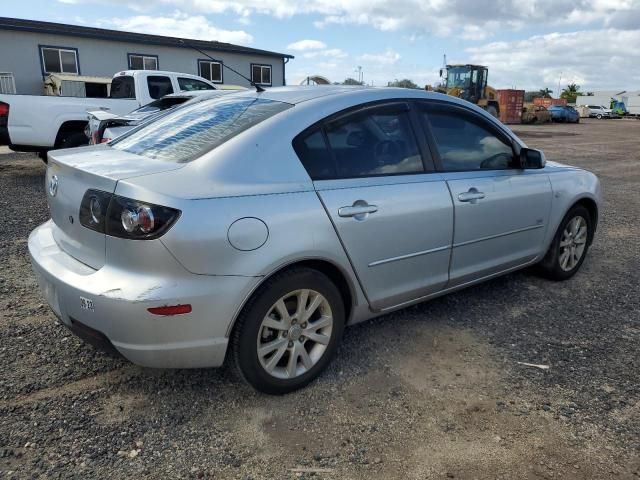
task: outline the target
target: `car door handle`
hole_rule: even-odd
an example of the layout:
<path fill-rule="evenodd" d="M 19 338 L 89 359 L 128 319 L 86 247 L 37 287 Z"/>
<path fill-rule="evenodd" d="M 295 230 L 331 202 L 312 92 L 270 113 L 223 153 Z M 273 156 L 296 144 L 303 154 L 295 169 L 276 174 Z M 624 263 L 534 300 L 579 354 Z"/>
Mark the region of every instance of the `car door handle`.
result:
<path fill-rule="evenodd" d="M 338 215 L 341 217 L 355 217 L 359 219 L 358 217 L 363 217 L 369 214 L 377 212 L 378 208 L 376 205 L 360 204 L 355 204 L 352 206 L 344 206 L 338 209 Z"/>
<path fill-rule="evenodd" d="M 472 188 L 467 192 L 459 193 L 458 198 L 460 202 L 467 202 L 476 203 L 476 201 L 485 198 L 484 192 L 479 192 L 476 188 Z"/>

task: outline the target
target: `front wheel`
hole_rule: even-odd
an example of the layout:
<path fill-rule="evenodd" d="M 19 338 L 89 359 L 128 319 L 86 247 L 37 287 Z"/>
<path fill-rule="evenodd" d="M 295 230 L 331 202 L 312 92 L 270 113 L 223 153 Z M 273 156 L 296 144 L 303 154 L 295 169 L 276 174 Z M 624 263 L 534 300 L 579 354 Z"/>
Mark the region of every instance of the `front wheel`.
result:
<path fill-rule="evenodd" d="M 572 277 L 580 268 L 586 256 L 593 233 L 591 218 L 587 209 L 580 205 L 576 205 L 566 214 L 558 229 L 550 247 L 545 257 L 539 265 L 540 269 L 545 276 L 554 280 L 565 280 Z"/>
<path fill-rule="evenodd" d="M 603 118 L 602 114 L 597 114 L 596 117 L 597 119 L 601 119 Z"/>
<path fill-rule="evenodd" d="M 335 353 L 344 328 L 345 318 L 343 301 L 339 291 L 330 279 L 318 271 L 306 268 L 296 268 L 275 276 L 259 289 L 243 310 L 231 338 L 231 345 L 234 365 L 239 376 L 259 391 L 271 394 L 284 394 L 303 387 L 313 380 L 324 370 Z"/>

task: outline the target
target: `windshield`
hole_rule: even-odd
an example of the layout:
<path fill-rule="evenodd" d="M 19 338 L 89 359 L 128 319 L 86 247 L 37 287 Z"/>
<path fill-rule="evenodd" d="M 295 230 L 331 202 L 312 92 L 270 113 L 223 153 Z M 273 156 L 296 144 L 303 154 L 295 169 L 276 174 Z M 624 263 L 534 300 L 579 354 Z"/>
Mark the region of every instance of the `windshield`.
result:
<path fill-rule="evenodd" d="M 293 106 L 286 103 L 256 98 L 216 98 L 192 104 L 173 110 L 154 121 L 134 130 L 129 134 L 118 138 L 110 144 L 113 148 L 155 159 L 180 163 L 192 161 L 227 141 L 231 138 L 274 115 Z"/>
<path fill-rule="evenodd" d="M 447 80 L 447 88 L 463 88 L 467 86 L 469 82 L 471 75 L 471 70 L 467 67 L 452 67 L 448 69 Z"/>

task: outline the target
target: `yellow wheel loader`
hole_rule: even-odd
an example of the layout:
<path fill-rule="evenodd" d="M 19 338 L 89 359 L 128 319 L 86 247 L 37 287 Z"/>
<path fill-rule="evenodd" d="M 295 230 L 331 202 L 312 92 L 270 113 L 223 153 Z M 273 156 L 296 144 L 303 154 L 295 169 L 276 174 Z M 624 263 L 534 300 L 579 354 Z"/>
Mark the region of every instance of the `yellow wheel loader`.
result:
<path fill-rule="evenodd" d="M 440 76 L 443 80 L 442 84 L 438 91 L 466 100 L 483 108 L 489 113 L 495 117 L 499 116 L 500 110 L 497 92 L 493 87 L 487 85 L 488 72 L 488 68 L 484 66 L 467 64 L 463 65 L 448 65 L 444 68 L 440 70 Z"/>

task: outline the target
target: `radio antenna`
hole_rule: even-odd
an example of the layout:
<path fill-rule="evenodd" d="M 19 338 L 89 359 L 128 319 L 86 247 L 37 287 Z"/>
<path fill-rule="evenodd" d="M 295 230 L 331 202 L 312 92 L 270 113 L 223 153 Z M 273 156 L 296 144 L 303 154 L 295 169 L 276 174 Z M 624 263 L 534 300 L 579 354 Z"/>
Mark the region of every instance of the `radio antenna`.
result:
<path fill-rule="evenodd" d="M 250 79 L 227 65 L 222 61 L 215 59 L 206 53 L 202 50 L 190 44 L 185 42 L 183 39 L 179 39 L 179 42 L 185 46 L 193 49 L 215 62 L 221 65 L 247 81 L 248 81 L 251 86 L 255 88 L 258 93 L 266 91 L 260 86 Z"/>

